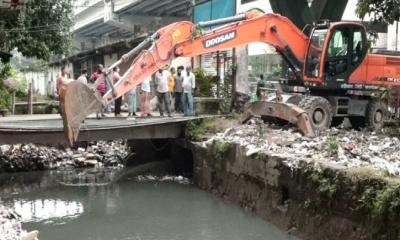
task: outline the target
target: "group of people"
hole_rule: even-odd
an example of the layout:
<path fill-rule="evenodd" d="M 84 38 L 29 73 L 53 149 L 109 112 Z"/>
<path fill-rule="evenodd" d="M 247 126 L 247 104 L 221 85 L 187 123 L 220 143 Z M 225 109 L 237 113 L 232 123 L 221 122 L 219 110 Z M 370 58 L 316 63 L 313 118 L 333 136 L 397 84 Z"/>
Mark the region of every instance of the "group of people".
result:
<path fill-rule="evenodd" d="M 168 117 L 172 117 L 172 101 L 174 98 L 174 108 L 176 113 L 182 113 L 186 116 L 194 116 L 194 105 L 193 94 L 195 87 L 195 76 L 192 71 L 191 67 L 186 67 L 180 66 L 176 69 L 171 67 L 170 71 L 161 69 L 154 75 L 154 82 L 158 108 L 161 116 L 166 112 Z M 104 67 L 100 64 L 88 79 L 88 71 L 84 68 L 77 80 L 83 84 L 94 84 L 100 95 L 104 96 L 110 87 L 104 79 L 99 79 L 104 74 Z M 151 85 L 152 77 L 148 76 L 140 85 L 140 107 L 143 117 L 152 116 L 150 111 Z M 136 99 L 137 88 L 133 87 L 127 94 L 128 99 L 128 117 L 135 117 L 137 108 Z M 57 94 L 59 95 L 68 83 L 68 71 L 64 66 L 57 81 Z M 121 116 L 121 106 L 123 101 L 122 96 L 114 100 L 114 113 L 116 117 Z M 121 78 L 119 67 L 115 67 L 110 78 L 113 84 L 117 83 Z M 106 116 L 103 109 L 96 113 L 98 120 Z"/>
<path fill-rule="evenodd" d="M 174 108 L 177 113 L 182 113 L 186 116 L 194 116 L 194 109 L 193 92 L 195 88 L 195 76 L 192 71 L 191 67 L 186 67 L 186 70 L 183 66 L 179 66 L 176 70 L 172 67 L 169 71 L 161 69 L 155 74 L 155 79 L 156 91 L 158 102 L 158 108 L 160 112 L 160 116 L 164 116 L 165 110 L 169 117 L 171 117 L 172 110 L 171 112 L 172 106 L 171 104 L 173 97 L 175 101 Z"/>

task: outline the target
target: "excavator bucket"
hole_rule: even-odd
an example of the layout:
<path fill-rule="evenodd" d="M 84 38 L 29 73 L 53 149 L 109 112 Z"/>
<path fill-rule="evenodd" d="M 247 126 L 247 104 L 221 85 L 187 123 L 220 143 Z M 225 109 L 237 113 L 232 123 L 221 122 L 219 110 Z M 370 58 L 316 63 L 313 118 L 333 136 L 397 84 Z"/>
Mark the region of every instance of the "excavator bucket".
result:
<path fill-rule="evenodd" d="M 77 141 L 81 124 L 85 119 L 89 115 L 101 109 L 102 107 L 102 100 L 98 93 L 90 88 L 88 86 L 77 81 L 70 82 L 66 87 L 62 92 L 60 98 L 60 108 L 63 120 L 64 126 L 64 131 L 65 137 L 68 142 L 71 147 L 75 141 Z"/>
<path fill-rule="evenodd" d="M 241 122 L 244 123 L 256 116 L 259 117 L 266 116 L 280 119 L 285 120 L 292 124 L 296 125 L 301 132 L 307 137 L 315 137 L 315 133 L 312 127 L 307 113 L 303 110 L 295 105 L 289 103 L 269 101 L 257 101 L 252 103 L 248 103 L 245 107 L 245 110 L 241 118 Z"/>

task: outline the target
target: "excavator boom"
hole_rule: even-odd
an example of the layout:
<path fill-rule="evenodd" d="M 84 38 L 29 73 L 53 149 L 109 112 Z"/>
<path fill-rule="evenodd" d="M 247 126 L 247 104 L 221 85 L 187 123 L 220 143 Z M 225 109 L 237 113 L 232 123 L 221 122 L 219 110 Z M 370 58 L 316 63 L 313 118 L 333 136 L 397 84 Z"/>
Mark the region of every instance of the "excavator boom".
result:
<path fill-rule="evenodd" d="M 105 80 L 113 87 L 101 98 L 95 95 L 95 91 L 77 82 L 67 85 L 66 89 L 61 95 L 61 105 L 63 116 L 65 134 L 69 144 L 77 140 L 81 122 L 90 114 L 95 112 L 104 105 L 111 103 L 114 99 L 121 96 L 153 74 L 158 70 L 170 64 L 173 59 L 179 57 L 190 57 L 219 50 L 232 48 L 254 42 L 265 42 L 275 47 L 287 61 L 299 79 L 301 79 L 302 68 L 309 38 L 301 32 L 291 21 L 284 17 L 274 14 L 262 14 L 258 12 L 252 11 L 245 14 L 223 19 L 202 23 L 197 26 L 190 22 L 177 22 L 164 27 L 148 38 L 144 42 L 124 56 L 104 73 Z M 110 76 L 113 68 L 124 62 L 130 61 L 133 56 L 132 64 L 119 81 L 111 85 Z M 208 27 L 222 24 L 226 24 L 203 34 L 196 35 L 200 27 Z"/>

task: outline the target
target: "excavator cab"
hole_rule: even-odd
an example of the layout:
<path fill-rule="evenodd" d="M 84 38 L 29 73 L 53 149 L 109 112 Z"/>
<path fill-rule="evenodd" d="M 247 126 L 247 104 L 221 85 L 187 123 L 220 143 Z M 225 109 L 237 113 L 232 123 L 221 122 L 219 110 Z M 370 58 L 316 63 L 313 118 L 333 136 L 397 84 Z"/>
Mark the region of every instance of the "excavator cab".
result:
<path fill-rule="evenodd" d="M 338 89 L 342 84 L 346 84 L 350 76 L 354 71 L 361 64 L 367 53 L 368 47 L 365 27 L 361 24 L 348 22 L 342 22 L 338 23 L 317 25 L 311 33 L 308 48 L 305 65 L 303 71 L 305 85 L 312 86 L 315 84 L 322 85 L 327 88 Z"/>

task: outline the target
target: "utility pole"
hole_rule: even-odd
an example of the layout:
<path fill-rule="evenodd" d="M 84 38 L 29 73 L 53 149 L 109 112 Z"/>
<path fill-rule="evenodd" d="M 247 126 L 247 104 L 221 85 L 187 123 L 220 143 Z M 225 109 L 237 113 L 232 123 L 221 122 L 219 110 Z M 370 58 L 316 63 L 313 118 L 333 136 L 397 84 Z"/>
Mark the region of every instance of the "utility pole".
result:
<path fill-rule="evenodd" d="M 15 105 L 16 95 L 15 91 L 12 91 L 11 100 L 11 105 L 12 103 L 11 109 L 12 115 L 15 115 Z"/>
<path fill-rule="evenodd" d="M 28 95 L 28 114 L 33 114 L 33 103 L 32 99 L 33 100 L 32 92 L 33 78 L 29 84 Z"/>
<path fill-rule="evenodd" d="M 398 51 L 398 41 L 399 27 L 399 23 L 400 22 L 396 21 L 396 30 L 395 45 L 395 51 Z"/>

